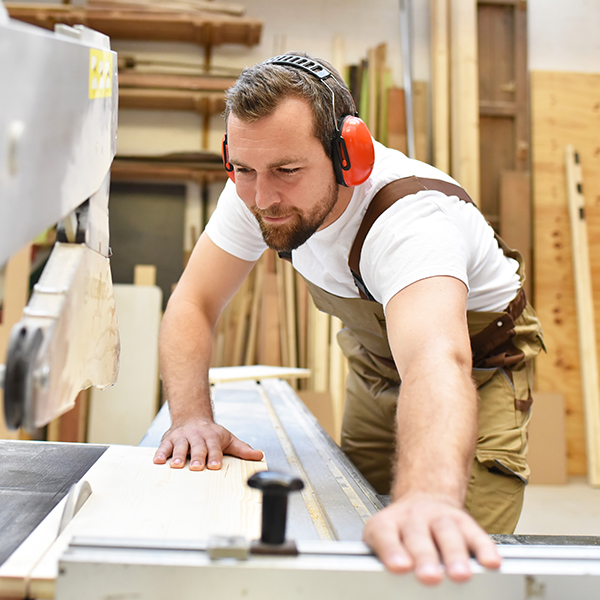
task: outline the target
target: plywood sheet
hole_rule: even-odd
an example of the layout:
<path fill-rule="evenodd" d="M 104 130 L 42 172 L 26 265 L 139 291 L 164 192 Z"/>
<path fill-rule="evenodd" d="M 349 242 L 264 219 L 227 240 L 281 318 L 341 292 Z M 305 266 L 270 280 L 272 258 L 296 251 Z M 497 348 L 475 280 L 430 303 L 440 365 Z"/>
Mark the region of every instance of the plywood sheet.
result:
<path fill-rule="evenodd" d="M 29 280 L 31 257 L 31 246 L 27 245 L 11 258 L 6 266 L 4 285 L 4 297 L 0 299 L 0 364 L 4 364 L 12 327 L 21 320 L 23 310 L 27 303 L 29 292 Z M 0 388 L 0 439 L 16 439 L 20 436 L 18 432 L 8 430 L 5 424 L 4 417 L 3 390 Z"/>
<path fill-rule="evenodd" d="M 260 520 L 261 506 L 260 493 L 249 488 L 245 483 L 251 475 L 266 468 L 266 462 L 243 461 L 232 457 L 224 457 L 223 470 L 195 472 L 186 469 L 171 469 L 168 465 L 154 465 L 152 459 L 155 449 L 125 446 L 111 446 L 84 477 L 91 485 L 93 493 L 75 517 L 54 543 L 63 503 L 58 506 L 4 565 L 0 574 L 0 581 L 16 590 L 19 581 L 28 581 L 27 588 L 30 597 L 53 598 L 59 558 L 74 535 L 144 539 L 206 540 L 210 535 L 243 535 L 253 539 L 260 536 Z"/>
<path fill-rule="evenodd" d="M 583 172 L 583 189 L 586 205 L 593 289 L 597 331 L 600 318 L 600 74 L 532 72 L 531 77 L 534 216 L 534 290 L 535 306 L 542 322 L 548 353 L 537 360 L 536 371 L 537 387 L 540 391 L 559 392 L 565 395 L 568 461 L 569 473 L 581 475 L 587 472 L 584 421 L 581 387 L 570 229 L 569 225 L 564 158 L 566 145 L 572 144 L 580 154 Z"/>
<path fill-rule="evenodd" d="M 533 414 L 529 428 L 529 449 L 527 459 L 531 470 L 530 483 L 535 484 L 562 485 L 568 483 L 565 425 L 564 395 L 559 393 L 533 391 Z"/>
<path fill-rule="evenodd" d="M 121 346 L 119 377 L 115 385 L 104 390 L 92 389 L 89 415 L 88 442 L 137 445 L 150 425 L 158 409 L 158 340 L 161 317 L 162 293 L 160 287 L 148 285 L 114 284 L 114 292 Z"/>

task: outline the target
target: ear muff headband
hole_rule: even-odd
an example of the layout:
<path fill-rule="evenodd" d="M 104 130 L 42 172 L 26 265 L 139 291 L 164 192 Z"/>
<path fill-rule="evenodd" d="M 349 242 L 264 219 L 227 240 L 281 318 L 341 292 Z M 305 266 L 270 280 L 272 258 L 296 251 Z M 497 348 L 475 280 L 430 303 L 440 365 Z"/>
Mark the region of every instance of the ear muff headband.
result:
<path fill-rule="evenodd" d="M 370 175 L 373 168 L 375 156 L 373 142 L 367 126 L 357 115 L 347 115 L 342 117 L 339 122 L 335 122 L 335 94 L 325 80 L 334 75 L 320 63 L 308 58 L 289 54 L 278 56 L 268 59 L 265 63 L 297 68 L 309 73 L 321 81 L 330 91 L 332 95 L 332 111 L 336 133 L 332 142 L 332 147 L 331 151 L 334 170 L 338 184 L 345 186 L 355 186 L 364 182 Z M 228 162 L 227 135 L 223 137 L 222 150 L 223 162 L 230 178 L 235 181 L 233 166 Z"/>
<path fill-rule="evenodd" d="M 235 176 L 234 169 L 233 165 L 229 161 L 228 149 L 227 140 L 227 134 L 224 134 L 222 141 L 222 159 L 225 169 L 227 172 L 230 179 L 235 183 Z"/>

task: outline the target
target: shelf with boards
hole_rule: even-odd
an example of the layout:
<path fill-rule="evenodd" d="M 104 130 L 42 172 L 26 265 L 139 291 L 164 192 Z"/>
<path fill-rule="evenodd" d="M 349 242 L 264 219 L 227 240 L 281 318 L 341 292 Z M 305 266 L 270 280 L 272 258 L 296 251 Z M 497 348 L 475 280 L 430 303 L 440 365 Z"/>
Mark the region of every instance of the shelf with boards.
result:
<path fill-rule="evenodd" d="M 112 39 L 129 40 L 190 42 L 209 47 L 224 44 L 238 44 L 253 46 L 259 43 L 263 25 L 262 20 L 244 17 L 214 14 L 206 12 L 146 11 L 135 9 L 87 7 L 57 4 L 40 4 L 6 3 L 5 5 L 11 18 L 52 30 L 57 22 L 69 25 L 81 24 L 107 35 Z"/>

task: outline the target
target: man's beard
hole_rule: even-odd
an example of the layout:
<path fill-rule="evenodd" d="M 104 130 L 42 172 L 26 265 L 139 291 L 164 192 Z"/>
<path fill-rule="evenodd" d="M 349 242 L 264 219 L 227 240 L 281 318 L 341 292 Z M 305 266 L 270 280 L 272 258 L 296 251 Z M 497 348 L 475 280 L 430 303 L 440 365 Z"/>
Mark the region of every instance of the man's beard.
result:
<path fill-rule="evenodd" d="M 260 210 L 255 206 L 250 209 L 259 223 L 264 240 L 269 247 L 279 252 L 290 252 L 305 243 L 321 226 L 334 207 L 338 198 L 339 188 L 334 181 L 329 189 L 328 194 L 317 203 L 309 213 L 303 214 L 297 207 L 282 207 L 275 205 L 265 210 Z M 283 224 L 271 224 L 264 221 L 263 217 L 280 218 L 290 216 Z"/>

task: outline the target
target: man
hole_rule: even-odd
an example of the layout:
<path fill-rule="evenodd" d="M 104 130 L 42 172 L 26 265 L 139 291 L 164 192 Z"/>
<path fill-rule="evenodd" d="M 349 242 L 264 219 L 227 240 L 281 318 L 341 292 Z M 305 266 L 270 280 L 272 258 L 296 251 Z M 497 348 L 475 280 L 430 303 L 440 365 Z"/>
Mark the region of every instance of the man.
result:
<path fill-rule="evenodd" d="M 303 55 L 285 55 L 245 70 L 227 96 L 224 159 L 231 178 L 168 306 L 161 333 L 161 366 L 173 422 L 155 455 L 155 463 L 163 463 L 172 455 L 171 467 L 183 467 L 189 452 L 191 469 L 220 469 L 223 453 L 258 461 L 262 455 L 213 422 L 208 381 L 212 334 L 220 313 L 267 246 L 287 256 L 305 279 L 318 307 L 339 316 L 347 327 L 338 338 L 350 366 L 341 446 L 379 492 L 392 494 L 392 503 L 367 523 L 363 537 L 392 572 L 414 571 L 423 583 L 438 583 L 443 575 L 440 557 L 450 578 L 457 581 L 468 579 L 470 550 L 485 567 L 499 567 L 500 558 L 486 532 L 511 533 L 520 513 L 526 477 L 526 430 L 529 417 L 530 363 L 542 346 L 539 324 L 520 290 L 523 277 L 518 254 L 505 249 L 465 193 L 450 177 L 423 163 L 412 160 L 365 137 L 347 88 L 329 64 Z"/>

